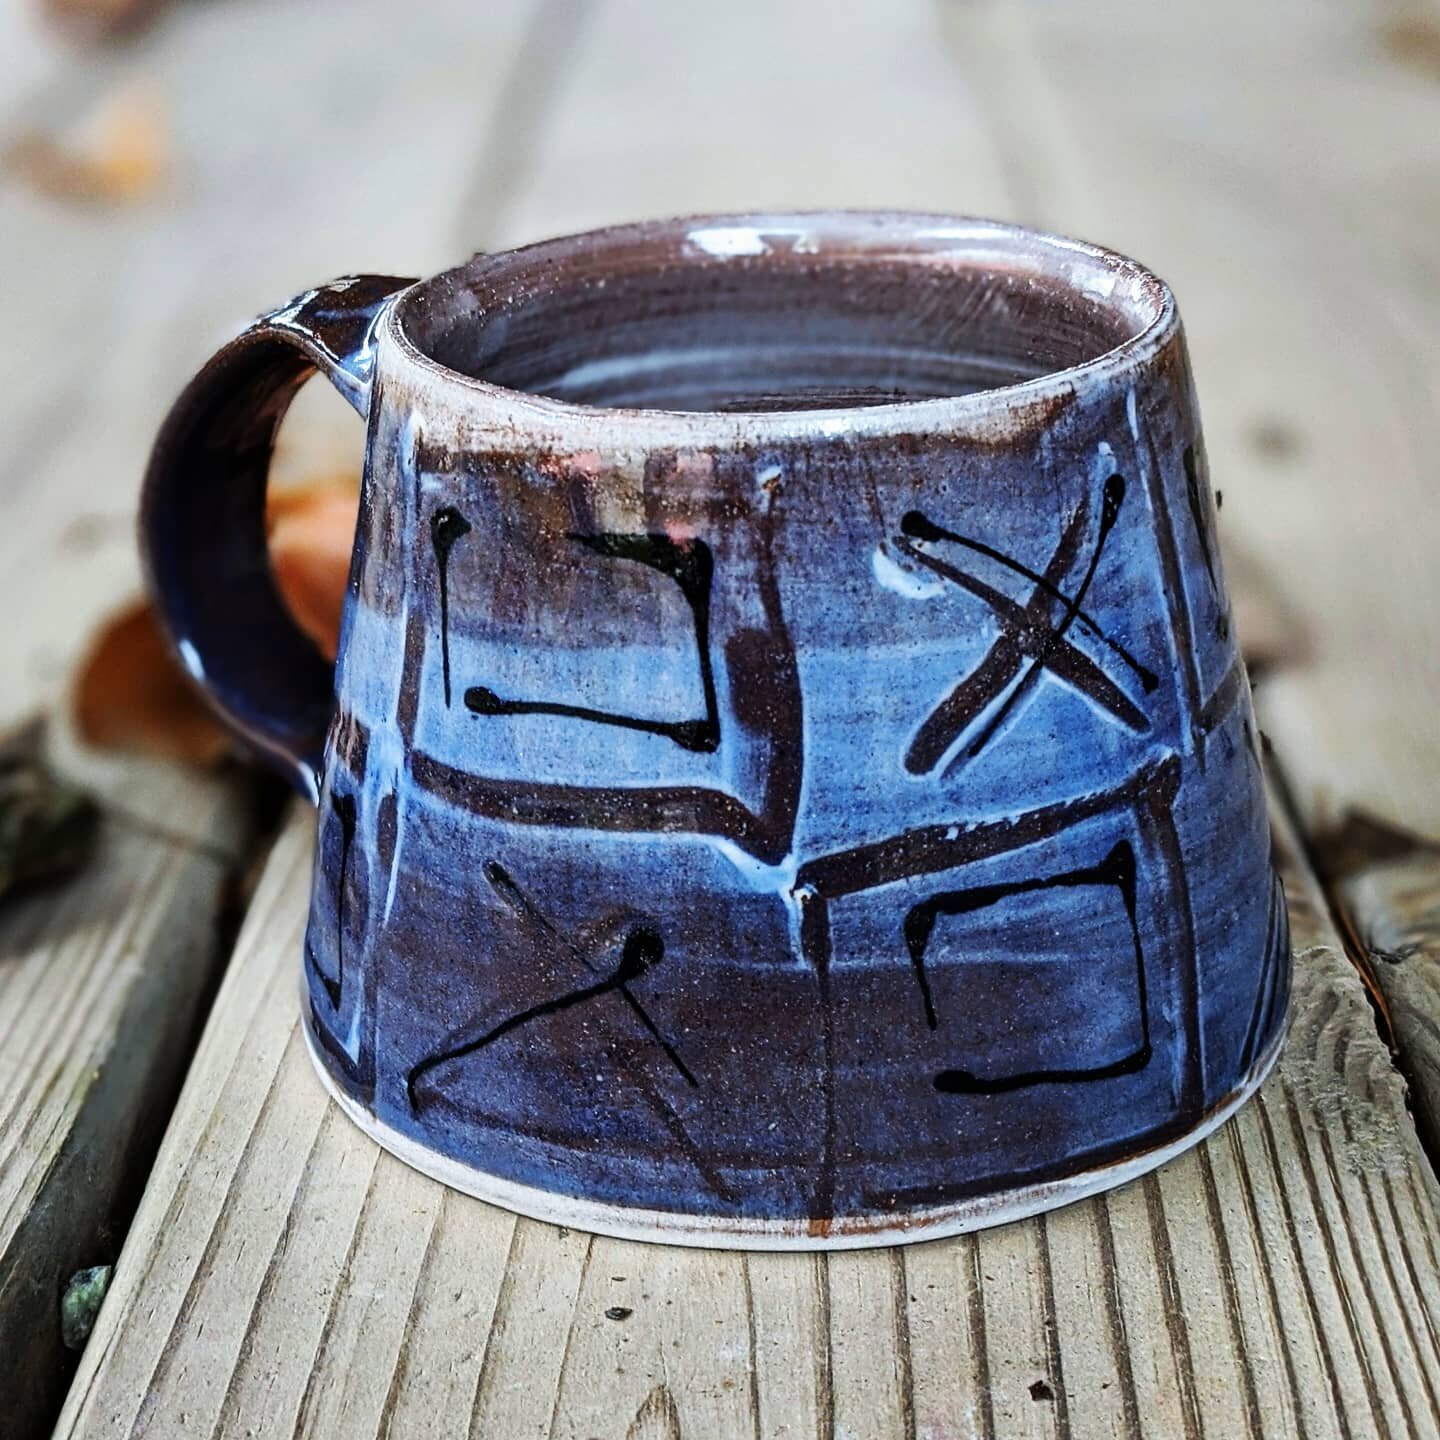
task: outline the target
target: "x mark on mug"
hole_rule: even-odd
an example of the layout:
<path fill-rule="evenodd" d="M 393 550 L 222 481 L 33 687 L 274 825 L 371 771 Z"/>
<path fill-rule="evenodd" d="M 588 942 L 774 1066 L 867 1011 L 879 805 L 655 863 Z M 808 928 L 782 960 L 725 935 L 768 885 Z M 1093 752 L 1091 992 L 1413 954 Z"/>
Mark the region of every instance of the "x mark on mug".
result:
<path fill-rule="evenodd" d="M 1114 474 L 1105 482 L 1100 527 L 1085 571 L 1073 596 L 1060 587 L 1076 562 L 1088 521 L 1088 506 L 1082 501 L 1067 523 L 1043 572 L 1038 572 L 993 546 L 939 526 L 915 509 L 903 516 L 897 546 L 914 561 L 986 603 L 1001 623 L 1001 631 L 984 659 L 955 685 L 923 721 L 904 757 L 905 768 L 914 775 L 934 771 L 955 743 L 998 700 L 1000 704 L 986 724 L 955 760 L 958 765 L 972 759 L 984 749 L 1014 707 L 1031 693 L 1043 669 L 1063 679 L 1129 729 L 1141 733 L 1149 728 L 1149 718 L 1107 674 L 1067 636 L 1072 628 L 1083 629 L 1095 637 L 1136 675 L 1147 695 L 1158 686 L 1158 677 L 1104 630 L 1083 607 L 1106 542 L 1116 522 L 1125 491 L 1124 479 Z M 1034 588 L 1024 604 L 920 546 L 949 543 L 985 557 L 1031 582 Z"/>

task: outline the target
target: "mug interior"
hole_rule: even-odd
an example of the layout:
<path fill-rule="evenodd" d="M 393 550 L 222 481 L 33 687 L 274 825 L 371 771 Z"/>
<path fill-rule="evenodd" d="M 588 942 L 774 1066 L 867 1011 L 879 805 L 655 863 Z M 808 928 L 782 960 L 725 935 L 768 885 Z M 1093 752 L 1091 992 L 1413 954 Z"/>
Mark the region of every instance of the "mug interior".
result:
<path fill-rule="evenodd" d="M 813 215 L 715 217 L 618 227 L 479 257 L 415 288 L 398 307 L 400 328 L 422 355 L 453 372 L 496 386 L 585 407 L 717 412 L 793 411 L 893 404 L 994 390 L 1082 366 L 1138 338 L 1163 318 L 1169 295 L 1162 283 L 1136 263 L 1095 247 L 992 222 L 905 215 L 834 213 Z"/>

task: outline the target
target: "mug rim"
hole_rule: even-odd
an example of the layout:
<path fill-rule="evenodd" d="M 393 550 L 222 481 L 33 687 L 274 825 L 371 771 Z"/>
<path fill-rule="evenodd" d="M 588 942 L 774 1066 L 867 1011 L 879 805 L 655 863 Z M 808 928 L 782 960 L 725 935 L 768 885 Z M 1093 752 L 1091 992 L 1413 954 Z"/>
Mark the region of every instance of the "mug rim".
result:
<path fill-rule="evenodd" d="M 427 392 L 441 387 L 468 397 L 472 418 L 543 434 L 558 444 L 577 448 L 622 437 L 638 445 L 757 445 L 898 435 L 919 430 L 972 433 L 982 438 L 1005 439 L 1027 414 L 1048 417 L 1079 393 L 1147 366 L 1180 330 L 1178 307 L 1171 287 L 1147 266 L 1105 246 L 1009 222 L 948 214 L 895 210 L 821 209 L 700 214 L 603 226 L 476 256 L 406 288 L 387 308 L 381 324 L 381 372 L 385 349 L 414 372 Z M 955 260 L 1028 262 L 1033 275 L 1107 303 L 1122 285 L 1128 287 L 1129 311 L 1116 299 L 1113 310 L 1133 325 L 1132 333 L 1098 354 L 1030 378 L 962 394 L 859 405 L 767 410 L 698 410 L 592 405 L 509 387 L 458 370 L 431 356 L 408 328 L 419 306 L 434 301 L 437 291 L 495 257 L 562 262 L 593 246 L 648 242 L 703 242 L 706 237 L 724 237 L 711 253 L 716 260 L 754 258 L 770 239 L 812 244 L 819 237 L 862 248 L 886 240 L 899 259 L 954 256 Z"/>

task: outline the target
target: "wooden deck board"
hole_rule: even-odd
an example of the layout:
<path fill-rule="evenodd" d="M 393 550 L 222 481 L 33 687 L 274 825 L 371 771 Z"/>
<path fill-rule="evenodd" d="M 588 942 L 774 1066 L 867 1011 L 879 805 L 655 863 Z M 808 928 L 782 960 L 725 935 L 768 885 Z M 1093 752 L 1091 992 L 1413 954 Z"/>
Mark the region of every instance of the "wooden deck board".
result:
<path fill-rule="evenodd" d="M 31 194 L 13 182 L 0 192 L 0 258 L 6 274 L 31 278 L 7 288 L 7 345 L 0 349 L 0 414 L 13 440 L 0 467 L 7 516 L 0 543 L 4 594 L 26 623 L 0 628 L 0 672 L 14 679 L 0 694 L 0 721 L 59 693 L 89 632 L 104 613 L 140 585 L 132 519 L 149 444 L 172 400 L 210 351 L 252 317 L 311 285 L 360 270 L 419 275 L 467 253 L 452 224 L 493 126 L 506 126 L 495 97 L 514 55 L 526 42 L 537 6 L 526 0 L 487 3 L 483 32 L 464 7 L 437 5 L 413 32 L 385 0 L 330 0 L 298 7 L 281 0 L 230 0 L 172 10 L 160 32 L 118 70 L 105 68 L 106 93 L 139 87 L 162 107 L 175 153 L 165 184 L 147 201 L 100 211 Z M 353 411 L 320 388 L 306 399 L 314 433 L 300 437 L 324 464 L 358 468 L 364 430 Z M 401 42 L 422 47 L 408 65 L 387 64 Z"/>
<path fill-rule="evenodd" d="M 183 1076 L 230 937 L 226 919 L 257 833 L 249 788 L 231 780 L 180 776 L 166 767 L 117 764 L 80 754 L 58 734 L 62 766 L 99 796 L 104 816 L 95 855 L 74 881 L 4 903 L 0 910 L 0 1339 L 7 1366 L 0 1435 L 37 1436 L 56 1415 L 76 1360 L 62 1345 L 59 1300 L 68 1277 L 82 1267 L 114 1260 Z M 95 395 L 108 387 L 133 407 L 142 384 L 105 350 L 113 304 L 105 257 L 123 274 L 134 227 L 111 230 L 10 185 L 0 192 L 0 267 L 6 275 L 6 344 L 0 352 L 0 420 L 8 441 L 0 472 L 6 524 L 0 528 L 0 602 L 11 622 L 0 628 L 0 725 L 9 726 L 58 701 L 71 660 L 95 618 L 125 595 L 109 556 L 134 577 L 132 526 L 110 508 L 133 494 L 139 472 L 114 477 L 114 466 L 75 469 L 58 462 L 66 444 L 93 433 Z M 15 102 L 39 84 L 79 98 L 109 73 L 34 37 L 34 47 L 7 49 L 6 123 L 33 121 Z"/>
<path fill-rule="evenodd" d="M 308 872 L 310 815 L 298 811 L 268 868 L 58 1432 L 67 1437 L 178 1433 L 181 1421 L 200 1434 L 607 1436 L 867 1435 L 1262 1435 L 1427 1434 L 1440 1422 L 1436 1330 L 1440 1315 L 1438 1195 L 1360 983 L 1332 930 L 1317 886 L 1287 847 L 1299 981 L 1289 1049 L 1260 1098 L 1197 1150 L 1117 1193 L 1002 1229 L 912 1248 L 818 1257 L 691 1251 L 621 1242 L 514 1218 L 408 1171 L 343 1120 L 312 1077 L 293 1003 Z"/>
<path fill-rule="evenodd" d="M 1400 1049 L 1399 1061 L 1410 1085 L 1420 1130 L 1433 1156 L 1440 1153 L 1440 848 L 1419 845 L 1407 853 L 1366 861 L 1336 878 L 1332 889 L 1370 980 L 1381 997 L 1389 1027 Z"/>
<path fill-rule="evenodd" d="M 107 819 L 87 871 L 62 889 L 7 903 L 0 921 L 0 1343 L 6 1356 L 6 1393 L 0 1435 L 37 1434 L 57 1410 L 75 1360 L 61 1345 L 59 1298 L 65 1282 L 79 1268 L 112 1261 L 191 1055 L 200 1012 L 224 955 L 222 920 L 235 877 L 236 851 L 246 838 L 245 810 L 222 786 L 194 786 L 188 799 L 172 794 L 173 814 L 191 832 L 179 841 L 137 829 L 125 819 Z"/>

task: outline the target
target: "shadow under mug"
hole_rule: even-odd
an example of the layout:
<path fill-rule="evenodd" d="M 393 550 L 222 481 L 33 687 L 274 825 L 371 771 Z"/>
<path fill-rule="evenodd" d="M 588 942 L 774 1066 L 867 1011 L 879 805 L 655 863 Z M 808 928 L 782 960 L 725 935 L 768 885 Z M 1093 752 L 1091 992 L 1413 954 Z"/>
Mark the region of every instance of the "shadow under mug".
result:
<path fill-rule="evenodd" d="M 699 218 L 615 228 L 477 258 L 426 282 L 355 276 L 307 293 L 226 345 L 182 395 L 159 434 L 145 490 L 142 531 L 153 594 L 180 656 L 230 726 L 318 802 L 319 834 L 304 962 L 307 1036 L 322 1079 L 358 1125 L 408 1162 L 462 1190 L 547 1221 L 678 1243 L 794 1248 L 895 1243 L 996 1223 L 1114 1185 L 1196 1142 L 1253 1092 L 1276 1056 L 1288 1006 L 1290 958 L 1284 897 L 1274 871 L 1250 691 L 1232 629 L 1188 359 L 1172 294 L 1154 275 L 1113 252 L 1000 224 L 925 215 L 834 213 Z M 334 674 L 285 613 L 266 561 L 263 491 L 275 430 L 297 387 L 318 368 L 367 419 L 366 475 Z"/>

